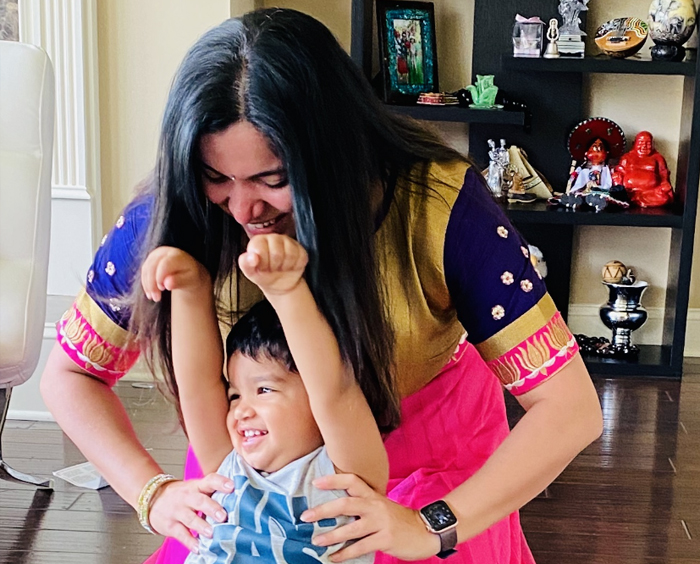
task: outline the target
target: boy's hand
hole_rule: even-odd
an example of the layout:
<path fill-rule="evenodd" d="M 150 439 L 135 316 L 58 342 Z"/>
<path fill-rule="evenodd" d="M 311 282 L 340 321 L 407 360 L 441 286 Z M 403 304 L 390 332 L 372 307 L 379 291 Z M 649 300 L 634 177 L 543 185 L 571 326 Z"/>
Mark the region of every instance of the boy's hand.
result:
<path fill-rule="evenodd" d="M 204 267 L 190 255 L 178 248 L 163 246 L 157 248 L 150 253 L 144 262 L 141 269 L 141 281 L 146 297 L 156 302 L 160 301 L 163 291 L 200 289 L 204 284 L 211 284 L 210 276 Z"/>
<path fill-rule="evenodd" d="M 304 248 L 295 240 L 285 235 L 275 234 L 255 235 L 248 244 L 247 251 L 239 257 L 239 265 L 245 276 L 259 287 L 267 297 L 286 294 L 295 288 L 301 280 L 308 261 L 308 256 Z"/>

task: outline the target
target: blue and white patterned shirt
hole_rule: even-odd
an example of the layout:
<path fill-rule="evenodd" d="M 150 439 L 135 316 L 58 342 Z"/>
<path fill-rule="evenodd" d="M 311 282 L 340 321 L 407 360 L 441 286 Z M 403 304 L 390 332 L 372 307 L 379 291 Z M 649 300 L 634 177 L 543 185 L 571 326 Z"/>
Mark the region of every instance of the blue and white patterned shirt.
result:
<path fill-rule="evenodd" d="M 229 513 L 227 523 L 217 523 L 208 519 L 213 528 L 213 538 L 200 537 L 199 555 L 189 554 L 185 564 L 313 564 L 318 562 L 329 563 L 328 557 L 342 546 L 318 547 L 311 544 L 312 537 L 350 522 L 352 518 L 327 519 L 314 523 L 305 523 L 298 518 L 307 509 L 347 495 L 345 491 L 316 489 L 311 483 L 316 478 L 336 472 L 324 446 L 276 471 L 265 476 L 251 467 L 234 451 L 228 455 L 217 472 L 232 479 L 235 485 L 233 493 L 216 492 L 212 497 Z M 373 554 L 350 561 L 356 564 L 372 564 Z"/>

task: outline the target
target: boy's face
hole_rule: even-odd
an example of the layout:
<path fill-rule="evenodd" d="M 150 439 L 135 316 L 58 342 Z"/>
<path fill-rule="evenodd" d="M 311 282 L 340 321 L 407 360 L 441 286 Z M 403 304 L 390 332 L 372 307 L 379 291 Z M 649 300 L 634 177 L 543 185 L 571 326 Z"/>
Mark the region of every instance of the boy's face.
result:
<path fill-rule="evenodd" d="M 228 372 L 230 379 L 229 395 L 230 403 L 227 425 L 234 448 L 252 467 L 260 471 L 275 472 L 291 462 L 311 452 L 324 443 L 311 411 L 306 391 L 300 376 L 287 370 L 278 362 L 263 358 L 255 360 L 236 352 L 229 361 Z"/>

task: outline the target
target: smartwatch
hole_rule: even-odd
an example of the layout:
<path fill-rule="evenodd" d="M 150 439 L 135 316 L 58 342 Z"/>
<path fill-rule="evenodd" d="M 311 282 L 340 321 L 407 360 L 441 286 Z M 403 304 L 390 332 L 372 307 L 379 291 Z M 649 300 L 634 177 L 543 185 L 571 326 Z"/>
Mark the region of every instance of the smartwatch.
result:
<path fill-rule="evenodd" d="M 423 507 L 419 512 L 422 519 L 425 524 L 428 531 L 439 536 L 440 540 L 440 551 L 436 555 L 442 559 L 456 553 L 455 547 L 457 543 L 457 536 L 456 527 L 458 522 L 456 517 L 445 501 L 439 500 Z"/>

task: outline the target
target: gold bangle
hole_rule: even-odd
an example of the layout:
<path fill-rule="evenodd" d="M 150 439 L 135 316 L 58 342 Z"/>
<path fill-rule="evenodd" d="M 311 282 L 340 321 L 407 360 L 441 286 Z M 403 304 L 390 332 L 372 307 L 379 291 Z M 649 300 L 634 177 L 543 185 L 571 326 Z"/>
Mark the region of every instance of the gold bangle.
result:
<path fill-rule="evenodd" d="M 140 523 L 144 529 L 153 534 L 157 534 L 150 525 L 149 518 L 150 508 L 153 498 L 158 490 L 167 483 L 178 480 L 173 475 L 161 473 L 150 479 L 143 488 L 139 496 L 137 504 L 137 513 Z"/>

